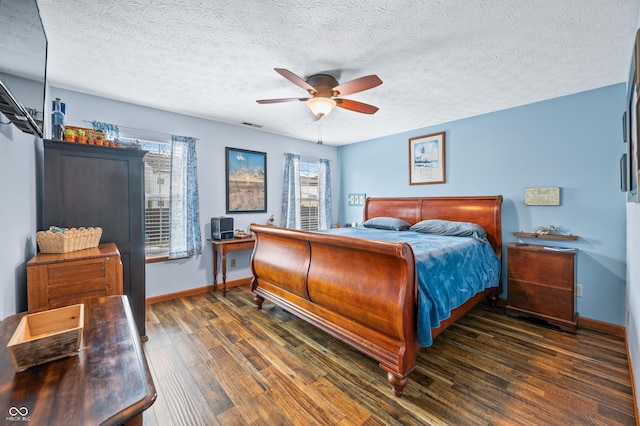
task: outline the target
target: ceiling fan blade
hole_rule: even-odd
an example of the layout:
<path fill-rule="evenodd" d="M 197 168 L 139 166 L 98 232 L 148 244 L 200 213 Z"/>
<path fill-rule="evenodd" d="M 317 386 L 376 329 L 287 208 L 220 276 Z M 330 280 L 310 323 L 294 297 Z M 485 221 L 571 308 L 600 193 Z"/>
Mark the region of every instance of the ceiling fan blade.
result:
<path fill-rule="evenodd" d="M 315 88 L 307 83 L 307 82 L 290 71 L 286 69 L 282 68 L 274 68 L 274 70 L 293 83 L 306 90 L 310 92 L 318 92 Z"/>
<path fill-rule="evenodd" d="M 279 99 L 271 99 L 257 100 L 256 102 L 260 104 L 264 104 L 279 103 L 294 101 L 305 101 L 309 99 L 307 98 L 281 98 Z"/>
<path fill-rule="evenodd" d="M 356 112 L 367 114 L 372 114 L 376 113 L 379 109 L 378 107 L 360 102 L 347 99 L 341 99 L 335 98 L 336 106 L 349 110 Z"/>
<path fill-rule="evenodd" d="M 332 89 L 340 93 L 338 94 L 343 96 L 352 94 L 367 90 L 375 87 L 383 83 L 381 79 L 376 75 L 368 75 L 350 81 L 339 85 Z"/>

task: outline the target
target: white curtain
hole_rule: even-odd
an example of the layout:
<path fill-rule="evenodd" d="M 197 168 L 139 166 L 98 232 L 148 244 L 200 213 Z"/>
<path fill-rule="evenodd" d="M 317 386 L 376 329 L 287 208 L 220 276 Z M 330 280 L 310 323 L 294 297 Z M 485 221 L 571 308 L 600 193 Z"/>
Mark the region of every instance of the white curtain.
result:
<path fill-rule="evenodd" d="M 331 186 L 330 161 L 326 159 L 319 159 L 319 176 L 318 187 L 319 209 L 318 215 L 319 217 L 319 230 L 323 230 L 332 228 L 332 209 Z"/>
<path fill-rule="evenodd" d="M 193 255 L 202 253 L 202 246 L 200 233 L 199 212 L 199 201 L 197 175 L 196 142 L 195 138 L 172 135 L 171 169 L 170 184 L 170 231 L 169 254 L 170 259 L 189 257 Z"/>
<path fill-rule="evenodd" d="M 283 187 L 282 209 L 281 214 L 281 227 L 296 229 L 300 229 L 301 225 L 301 213 L 300 209 L 301 201 L 300 166 L 300 156 L 295 154 L 285 153 L 285 163 Z"/>

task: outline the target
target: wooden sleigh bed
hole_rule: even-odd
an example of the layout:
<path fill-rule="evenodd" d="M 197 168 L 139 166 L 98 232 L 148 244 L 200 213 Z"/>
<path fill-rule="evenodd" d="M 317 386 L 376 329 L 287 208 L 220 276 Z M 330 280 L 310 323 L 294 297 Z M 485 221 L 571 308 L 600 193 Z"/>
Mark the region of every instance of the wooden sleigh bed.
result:
<path fill-rule="evenodd" d="M 266 299 L 314 325 L 379 362 L 380 367 L 386 371 L 388 380 L 396 397 L 402 395 L 410 373 L 415 369 L 418 350 L 417 329 L 417 296 L 418 290 L 416 266 L 412 249 L 408 244 L 374 241 L 316 232 L 300 231 L 253 224 L 251 228 L 256 240 L 251 262 L 253 275 L 252 288 L 259 310 Z M 478 223 L 486 232 L 488 240 L 500 261 L 502 248 L 501 227 L 501 212 L 502 196 L 473 196 L 469 197 L 393 198 L 367 198 L 364 210 L 364 220 L 379 217 L 399 218 L 413 224 L 429 218 Z M 499 277 L 495 286 L 480 292 L 452 311 L 450 317 L 431 330 L 434 338 L 487 296 L 494 305 L 501 290 Z"/>

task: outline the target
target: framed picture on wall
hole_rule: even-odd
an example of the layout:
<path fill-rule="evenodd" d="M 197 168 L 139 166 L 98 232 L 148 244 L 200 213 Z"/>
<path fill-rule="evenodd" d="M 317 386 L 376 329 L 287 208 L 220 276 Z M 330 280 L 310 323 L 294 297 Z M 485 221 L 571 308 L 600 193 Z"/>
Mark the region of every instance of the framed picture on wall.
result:
<path fill-rule="evenodd" d="M 423 184 L 430 184 L 445 183 L 445 132 L 438 133 L 412 138 L 409 139 L 409 169 L 410 185 Z"/>
<path fill-rule="evenodd" d="M 266 212 L 267 192 L 267 174 L 266 153 L 254 151 L 238 149 L 226 147 L 226 213 L 243 213 Z"/>
<path fill-rule="evenodd" d="M 640 30 L 637 30 L 636 37 L 627 86 L 627 99 L 625 119 L 625 130 L 624 134 L 628 143 L 627 150 L 627 166 L 626 171 L 627 179 L 627 200 L 631 202 L 638 202 L 638 175 L 640 171 L 639 166 L 639 154 L 638 145 L 640 141 L 640 127 L 637 122 L 639 116 L 638 111 L 640 107 L 640 103 L 638 102 L 640 82 Z"/>

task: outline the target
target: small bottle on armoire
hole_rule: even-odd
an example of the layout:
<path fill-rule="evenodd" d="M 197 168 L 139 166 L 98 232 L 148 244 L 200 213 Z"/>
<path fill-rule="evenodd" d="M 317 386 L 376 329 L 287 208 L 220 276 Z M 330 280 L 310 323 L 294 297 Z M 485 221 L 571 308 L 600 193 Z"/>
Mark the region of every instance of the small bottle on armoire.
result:
<path fill-rule="evenodd" d="M 52 134 L 51 136 L 53 140 L 63 140 L 63 137 L 65 129 L 65 122 L 64 105 L 61 101 L 60 98 L 56 98 L 53 102 L 52 119 Z"/>

